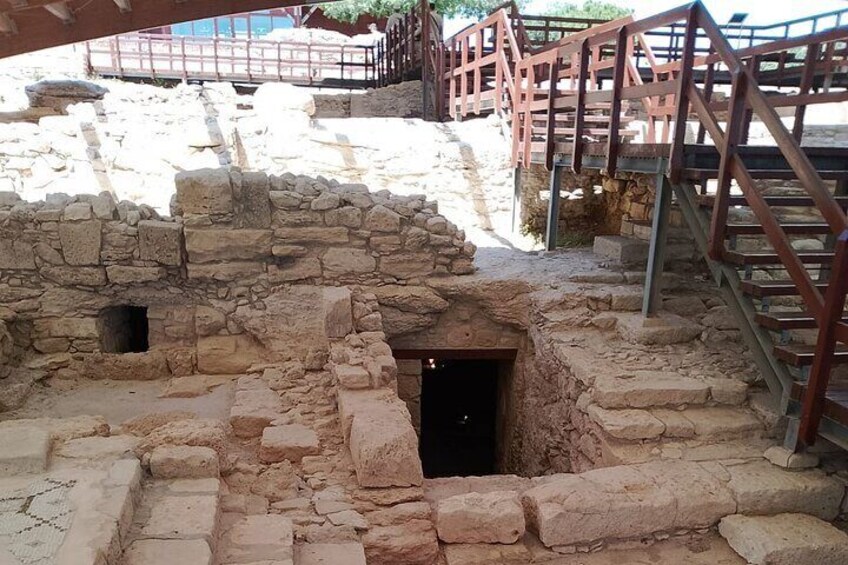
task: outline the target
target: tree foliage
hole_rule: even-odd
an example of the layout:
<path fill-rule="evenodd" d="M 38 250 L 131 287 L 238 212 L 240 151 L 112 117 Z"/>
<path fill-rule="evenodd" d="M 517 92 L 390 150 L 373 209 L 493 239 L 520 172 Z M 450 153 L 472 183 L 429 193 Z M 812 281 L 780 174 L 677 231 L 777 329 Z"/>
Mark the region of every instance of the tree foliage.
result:
<path fill-rule="evenodd" d="M 394 13 L 405 13 L 419 0 L 340 0 L 342 1 L 328 3 L 321 6 L 324 14 L 333 19 L 345 22 L 354 22 L 361 14 L 368 14 L 378 17 L 386 17 Z M 446 17 L 455 16 L 478 17 L 486 15 L 494 8 L 502 4 L 505 0 L 435 0 L 436 11 Z M 524 3 L 519 1 L 519 5 Z"/>
<path fill-rule="evenodd" d="M 614 3 L 601 0 L 585 0 L 582 5 L 561 0 L 554 3 L 546 10 L 544 15 L 560 17 L 583 18 L 607 20 L 611 20 L 627 16 L 632 14 L 634 10 L 622 7 Z"/>

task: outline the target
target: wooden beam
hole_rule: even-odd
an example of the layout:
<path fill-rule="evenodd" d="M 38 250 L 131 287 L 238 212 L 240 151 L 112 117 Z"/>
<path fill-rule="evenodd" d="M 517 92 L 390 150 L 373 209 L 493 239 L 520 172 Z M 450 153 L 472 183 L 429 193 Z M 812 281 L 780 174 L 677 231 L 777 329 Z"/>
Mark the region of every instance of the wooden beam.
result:
<path fill-rule="evenodd" d="M 132 14 L 118 15 L 114 0 L 88 0 L 88 4 L 75 14 L 76 22 L 73 26 L 64 25 L 60 19 L 48 17 L 28 19 L 25 25 L 18 19 L 19 34 L 0 38 L 0 58 L 6 57 L 56 46 L 74 43 L 108 36 L 164 26 L 176 23 L 252 11 L 296 6 L 302 4 L 304 0 L 208 0 L 177 3 L 172 0 L 149 0 L 134 3 Z"/>
<path fill-rule="evenodd" d="M 118 7 L 120 12 L 125 14 L 132 12 L 131 0 L 113 0 Z"/>
<path fill-rule="evenodd" d="M 18 29 L 16 23 L 5 13 L 0 13 L 0 33 L 5 34 L 18 34 Z"/>
<path fill-rule="evenodd" d="M 54 3 L 44 5 L 45 10 L 58 18 L 66 25 L 74 23 L 75 19 L 74 14 L 65 2 L 56 2 Z"/>

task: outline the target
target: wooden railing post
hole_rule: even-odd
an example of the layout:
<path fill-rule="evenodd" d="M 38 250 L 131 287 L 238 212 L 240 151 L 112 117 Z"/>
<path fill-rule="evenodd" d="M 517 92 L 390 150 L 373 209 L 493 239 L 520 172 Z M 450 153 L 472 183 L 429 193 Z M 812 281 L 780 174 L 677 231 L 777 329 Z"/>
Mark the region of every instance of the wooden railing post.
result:
<path fill-rule="evenodd" d="M 628 51 L 628 26 L 622 26 L 617 33 L 613 74 L 612 97 L 610 109 L 607 145 L 606 174 L 610 177 L 615 176 L 620 142 L 619 133 L 621 108 L 622 104 L 621 93 L 623 85 Z"/>
<path fill-rule="evenodd" d="M 572 160 L 571 167 L 574 172 L 579 174 L 582 169 L 582 157 L 584 148 L 583 135 L 585 120 L 585 112 L 586 82 L 588 78 L 588 70 L 590 55 L 588 39 L 584 39 L 581 43 L 581 47 L 579 53 L 577 83 L 577 99 L 575 111 L 574 138 L 572 153 Z"/>
<path fill-rule="evenodd" d="M 693 4 L 688 11 L 683 46 L 680 71 L 678 77 L 679 83 L 675 101 L 677 105 L 674 117 L 674 130 L 671 141 L 671 148 L 669 160 L 669 177 L 674 185 L 680 181 L 683 163 L 686 128 L 689 109 L 689 100 L 688 93 L 689 85 L 692 79 L 693 71 L 695 44 L 697 36 L 699 8 L 700 4 Z"/>
<path fill-rule="evenodd" d="M 547 170 L 552 171 L 554 167 L 556 132 L 556 111 L 555 104 L 558 93 L 558 85 L 560 65 L 560 59 L 556 55 L 550 65 L 546 133 L 545 163 Z"/>
<path fill-rule="evenodd" d="M 808 93 L 812 87 L 815 77 L 816 63 L 818 59 L 820 47 L 819 43 L 813 43 L 807 47 L 807 52 L 805 58 L 805 64 L 799 91 L 799 94 L 803 95 Z M 802 104 L 796 107 L 792 133 L 797 142 L 801 144 L 803 134 L 806 105 Z"/>

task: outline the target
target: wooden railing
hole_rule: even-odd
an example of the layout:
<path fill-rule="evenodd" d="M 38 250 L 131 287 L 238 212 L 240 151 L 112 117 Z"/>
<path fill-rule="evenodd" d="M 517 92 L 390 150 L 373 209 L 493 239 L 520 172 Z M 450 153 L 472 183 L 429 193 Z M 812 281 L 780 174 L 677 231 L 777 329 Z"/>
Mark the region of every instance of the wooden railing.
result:
<path fill-rule="evenodd" d="M 816 362 L 813 366 L 803 404 L 800 438 L 805 444 L 813 443 L 821 413 L 836 341 L 848 342 L 848 327 L 840 321 L 846 293 L 848 275 L 848 219 L 799 144 L 802 128 L 797 121 L 792 132 L 782 123 L 775 107 L 796 107 L 795 116 L 803 122 L 804 109 L 808 104 L 848 100 L 846 90 L 810 92 L 812 83 L 828 83 L 836 68 L 843 69 L 847 27 L 736 51 L 700 2 L 643 20 L 621 19 L 571 36 L 517 64 L 513 117 L 513 163 L 528 166 L 534 154 L 543 154 L 549 168 L 557 155 L 571 155 L 571 167 L 578 171 L 588 136 L 606 138 L 606 173 L 614 175 L 620 147 L 626 138 L 621 131 L 621 111 L 627 102 L 643 103 L 649 121 L 664 120 L 663 133 L 651 126 L 649 137 L 660 136 L 667 145 L 668 177 L 675 183 L 683 177 L 687 124 L 693 117 L 702 131 L 698 137 L 709 137 L 721 158 L 710 233 L 710 256 L 721 261 L 724 252 L 731 182 L 737 184 L 819 328 Z M 834 235 L 840 238 L 831 278 L 824 296 L 818 289 L 738 152 L 754 115 L 762 123 L 787 164 L 813 202 Z M 804 53 L 804 64 L 797 69 L 801 79 L 801 93 L 788 96 L 767 96 L 757 83 L 760 73 L 787 73 L 787 66 L 779 63 L 800 50 Z M 645 38 L 648 32 L 675 24 L 685 29 L 679 60 L 657 63 Z M 720 70 L 730 75 L 732 86 L 729 99 L 714 101 L 710 77 Z M 640 50 L 653 69 L 653 81 L 641 82 L 634 59 Z M 600 113 L 605 128 L 594 132 L 588 117 L 595 112 Z M 611 70 L 611 80 L 598 81 L 597 73 Z M 708 45 L 696 45 L 699 37 L 708 39 Z M 723 126 L 717 113 L 724 113 Z"/>
<path fill-rule="evenodd" d="M 512 109 L 515 89 L 513 74 L 514 63 L 522 57 L 509 17 L 504 9 L 499 9 L 478 24 L 465 29 L 446 41 L 444 52 L 445 64 L 447 68 L 444 78 L 447 83 L 448 108 L 450 117 L 467 116 L 469 112 L 479 114 L 484 106 L 499 114 Z"/>
<path fill-rule="evenodd" d="M 146 33 L 115 36 L 86 43 L 86 53 L 89 70 L 96 74 L 126 78 L 217 80 L 252 82 L 278 81 L 306 85 L 340 85 L 375 86 L 379 83 L 381 70 L 375 46 L 364 46 L 291 42 L 255 39 L 188 37 Z"/>

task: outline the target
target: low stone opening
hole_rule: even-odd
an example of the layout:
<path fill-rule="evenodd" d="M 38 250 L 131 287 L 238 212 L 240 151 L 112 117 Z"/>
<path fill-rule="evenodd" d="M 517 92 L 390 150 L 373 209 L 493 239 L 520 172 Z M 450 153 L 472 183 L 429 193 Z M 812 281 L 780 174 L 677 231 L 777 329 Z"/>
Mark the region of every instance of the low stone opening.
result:
<path fill-rule="evenodd" d="M 105 308 L 99 313 L 98 326 L 100 337 L 100 345 L 102 353 L 133 353 L 149 351 L 149 327 L 146 307 L 127 305 L 121 305 Z"/>

